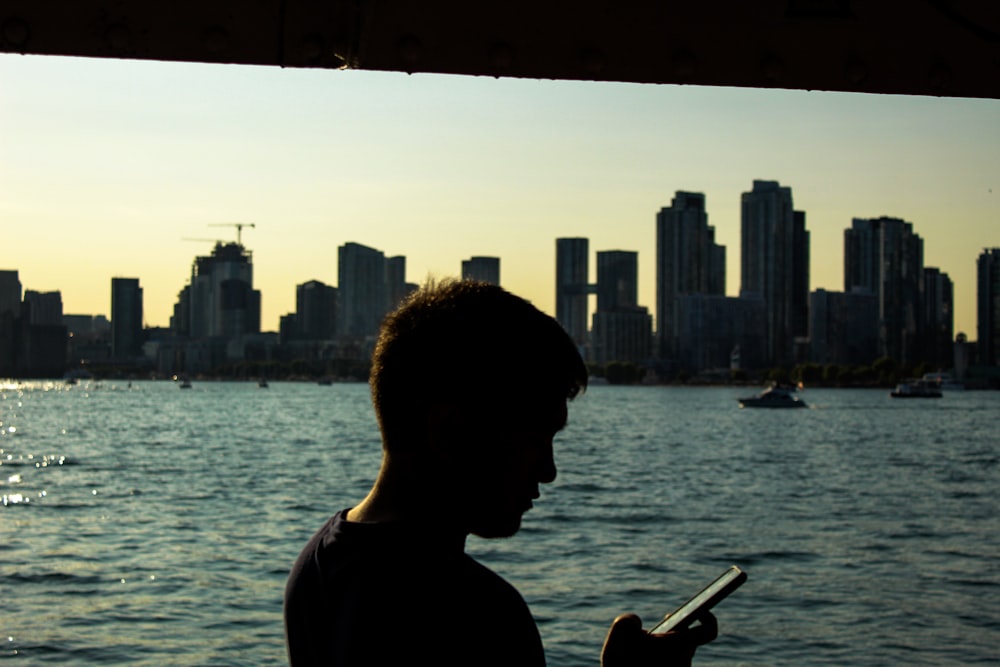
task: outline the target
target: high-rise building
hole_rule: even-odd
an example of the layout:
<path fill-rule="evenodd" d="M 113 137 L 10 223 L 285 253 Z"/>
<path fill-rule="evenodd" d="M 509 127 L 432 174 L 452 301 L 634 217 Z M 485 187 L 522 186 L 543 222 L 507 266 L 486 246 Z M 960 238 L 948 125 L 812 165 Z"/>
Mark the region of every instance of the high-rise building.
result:
<path fill-rule="evenodd" d="M 476 280 L 496 285 L 500 285 L 500 257 L 474 256 L 467 260 L 463 260 L 461 266 L 461 276 L 463 280 Z"/>
<path fill-rule="evenodd" d="M 19 316 L 22 297 L 22 286 L 19 280 L 19 275 L 17 270 L 0 270 L 0 317 L 5 313 L 10 313 L 13 318 Z"/>
<path fill-rule="evenodd" d="M 591 351 L 591 359 L 599 363 L 607 363 L 613 361 L 645 362 L 651 357 L 652 335 L 652 319 L 647 309 L 637 304 L 638 288 L 638 252 L 614 250 L 597 252 L 597 309 L 593 316 Z"/>
<path fill-rule="evenodd" d="M 953 346 L 954 322 L 953 284 L 948 275 L 935 267 L 925 267 L 923 273 L 922 323 L 919 337 L 923 347 L 920 359 L 938 369 L 947 369 L 953 364 L 954 358 Z"/>
<path fill-rule="evenodd" d="M 869 365 L 878 357 L 878 299 L 875 293 L 865 287 L 855 287 L 849 292 L 835 292 L 819 289 L 810 294 L 810 328 L 809 332 L 811 361 L 822 364 Z"/>
<path fill-rule="evenodd" d="M 8 377 L 14 374 L 15 366 L 14 362 L 16 343 L 15 339 L 16 321 L 20 316 L 22 288 L 17 270 L 0 270 L 0 377 Z"/>
<path fill-rule="evenodd" d="M 26 312 L 26 324 L 58 326 L 62 325 L 63 308 L 60 291 L 40 292 L 33 290 L 25 290 L 22 314 L 22 318 Z"/>
<path fill-rule="evenodd" d="M 405 278 L 406 270 L 406 258 L 402 255 L 386 258 L 385 278 L 387 301 L 385 308 L 386 312 L 396 309 L 407 295 L 414 289 L 413 285 L 407 283 Z"/>
<path fill-rule="evenodd" d="M 804 226 L 805 216 L 794 211 L 791 188 L 782 186 L 776 181 L 754 180 L 752 191 L 741 194 L 741 293 L 754 293 L 765 299 L 766 316 L 767 365 L 784 365 L 793 362 L 795 338 L 808 335 L 808 293 L 809 285 L 808 266 L 809 238 Z"/>
<path fill-rule="evenodd" d="M 143 291 L 137 278 L 111 278 L 111 359 L 120 360 L 132 359 L 141 356 L 143 340 Z"/>
<path fill-rule="evenodd" d="M 639 306 L 612 311 L 598 311 L 593 314 L 593 339 L 591 345 L 590 360 L 602 364 L 617 361 L 639 363 L 644 363 L 651 357 L 652 317 L 646 308 Z"/>
<path fill-rule="evenodd" d="M 810 237 L 806 225 L 806 213 L 802 211 L 793 211 L 794 236 L 793 242 L 791 300 L 792 332 L 794 337 L 807 337 L 809 330 L 809 296 L 810 274 Z"/>
<path fill-rule="evenodd" d="M 757 295 L 747 295 L 737 298 L 699 293 L 679 295 L 676 303 L 677 359 L 676 368 L 696 372 L 713 369 L 724 369 L 730 366 L 734 356 L 738 356 L 740 368 L 758 368 L 764 365 L 766 344 L 764 336 L 766 309 L 762 298 Z"/>
<path fill-rule="evenodd" d="M 634 251 L 611 250 L 597 252 L 597 312 L 608 312 L 637 306 L 638 288 L 638 253 Z"/>
<path fill-rule="evenodd" d="M 589 266 L 589 241 L 585 238 L 557 238 L 556 243 L 556 318 L 578 347 L 582 348 L 587 344 L 588 318 Z"/>
<path fill-rule="evenodd" d="M 196 257 L 192 265 L 190 283 L 180 292 L 171 322 L 171 328 L 176 334 L 195 339 L 217 337 L 233 339 L 249 333 L 260 333 L 260 290 L 253 290 L 253 276 L 252 253 L 241 244 L 220 242 L 215 245 L 211 255 Z"/>
<path fill-rule="evenodd" d="M 335 322 L 337 295 L 337 289 L 317 280 L 311 280 L 296 287 L 296 311 L 294 319 L 294 326 L 293 337 L 304 340 L 327 340 L 333 338 L 335 331 Z"/>
<path fill-rule="evenodd" d="M 918 338 L 921 324 L 921 296 L 923 288 L 923 243 L 921 237 L 913 232 L 912 224 L 899 219 L 883 216 L 875 219 L 853 219 L 851 228 L 845 230 L 844 267 L 845 293 L 857 287 L 868 289 L 878 296 L 879 312 L 879 354 L 903 363 L 917 362 L 921 352 Z"/>
<path fill-rule="evenodd" d="M 677 191 L 669 207 L 662 208 L 656 215 L 657 262 L 656 267 L 656 309 L 657 353 L 661 359 L 674 359 L 677 355 L 678 298 L 687 294 L 723 295 L 725 291 L 725 247 L 715 243 L 715 230 L 708 223 L 704 194 Z"/>
<path fill-rule="evenodd" d="M 349 242 L 338 248 L 338 286 L 337 325 L 338 335 L 354 338 L 363 338 L 376 335 L 381 321 L 389 308 L 389 299 L 386 280 L 386 259 L 383 252 L 354 242 Z"/>
<path fill-rule="evenodd" d="M 1000 366 L 1000 248 L 985 249 L 978 258 L 977 267 L 977 354 L 979 363 L 989 366 Z"/>

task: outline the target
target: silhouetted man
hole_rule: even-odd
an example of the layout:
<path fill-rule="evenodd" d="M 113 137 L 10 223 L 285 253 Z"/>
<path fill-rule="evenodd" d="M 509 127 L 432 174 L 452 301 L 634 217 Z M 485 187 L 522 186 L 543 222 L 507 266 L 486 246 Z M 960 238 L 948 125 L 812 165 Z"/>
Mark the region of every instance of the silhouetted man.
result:
<path fill-rule="evenodd" d="M 526 604 L 514 587 L 466 554 L 463 547 L 469 533 L 488 538 L 512 536 L 543 485 L 556 479 L 552 439 L 567 421 L 567 402 L 586 387 L 587 371 L 574 345 L 558 323 L 526 301 L 492 285 L 470 281 L 449 281 L 422 288 L 384 320 L 372 363 L 371 392 L 383 444 L 382 468 L 370 492 L 357 506 L 337 513 L 311 538 L 294 565 L 285 592 L 285 627 L 292 667 L 320 665 L 377 666 L 428 663 L 432 665 L 544 665 L 545 659 L 538 630 Z M 699 628 L 655 637 L 644 632 L 635 615 L 616 618 L 601 653 L 604 665 L 686 665 L 697 646 L 715 638 L 715 620 L 709 616 Z"/>

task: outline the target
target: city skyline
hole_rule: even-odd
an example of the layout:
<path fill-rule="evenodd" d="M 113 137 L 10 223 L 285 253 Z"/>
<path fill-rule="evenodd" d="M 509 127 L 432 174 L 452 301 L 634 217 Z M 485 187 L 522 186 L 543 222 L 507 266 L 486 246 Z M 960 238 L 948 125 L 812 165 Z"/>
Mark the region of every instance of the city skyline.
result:
<path fill-rule="evenodd" d="M 0 213 L 8 239 L 0 266 L 19 270 L 24 289 L 62 292 L 65 313 L 110 314 L 109 277 L 138 276 L 143 284 L 147 325 L 165 326 L 192 259 L 211 248 L 181 240 L 190 236 L 235 241 L 235 233 L 207 226 L 235 220 L 256 225 L 243 231 L 243 243 L 254 252 L 263 328 L 277 331 L 279 316 L 295 310 L 295 286 L 313 279 L 336 285 L 336 247 L 353 239 L 407 257 L 408 282 L 459 274 L 462 259 L 484 255 L 501 257 L 504 286 L 554 315 L 555 237 L 588 237 L 592 251 L 623 249 L 639 252 L 639 305 L 655 305 L 655 215 L 679 190 L 702 193 L 717 243 L 728 248 L 726 295 L 739 291 L 740 195 L 756 180 L 775 180 L 794 189 L 796 209 L 806 212 L 812 247 L 810 291 L 843 289 L 843 234 L 854 218 L 896 217 L 910 222 L 925 241 L 924 263 L 949 274 L 955 285 L 955 330 L 975 339 L 976 260 L 983 248 L 1000 246 L 1000 101 L 582 82 L 560 82 L 362 72 L 296 71 L 267 68 L 3 55 L 0 59 L 0 120 L 9 131 L 0 134 Z"/>

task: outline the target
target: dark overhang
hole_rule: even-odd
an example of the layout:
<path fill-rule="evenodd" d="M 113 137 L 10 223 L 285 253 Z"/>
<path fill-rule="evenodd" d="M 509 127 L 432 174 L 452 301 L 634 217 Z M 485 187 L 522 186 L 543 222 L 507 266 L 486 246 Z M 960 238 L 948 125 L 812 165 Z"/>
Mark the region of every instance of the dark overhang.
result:
<path fill-rule="evenodd" d="M 0 51 L 12 53 L 300 67 L 340 68 L 549 79 L 590 80 L 1000 98 L 1000 3 L 995 0 L 785 0 L 623 1 L 510 0 L 498 2 L 439 0 L 174 0 L 165 3 L 134 0 L 0 0 Z"/>

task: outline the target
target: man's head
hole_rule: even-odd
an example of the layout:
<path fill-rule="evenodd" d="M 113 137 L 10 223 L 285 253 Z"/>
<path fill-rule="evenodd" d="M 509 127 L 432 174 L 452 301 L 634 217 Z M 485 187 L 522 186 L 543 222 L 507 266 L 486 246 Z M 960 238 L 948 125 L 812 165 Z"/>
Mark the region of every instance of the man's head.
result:
<path fill-rule="evenodd" d="M 447 480 L 451 497 L 464 506 L 451 509 L 464 514 L 469 531 L 489 537 L 516 532 L 521 516 L 538 492 L 538 485 L 556 477 L 551 448 L 553 435 L 566 423 L 566 402 L 586 387 L 587 371 L 571 339 L 554 319 L 498 286 L 472 281 L 446 281 L 422 287 L 384 320 L 374 355 L 371 380 L 372 396 L 387 455 L 421 459 Z"/>

